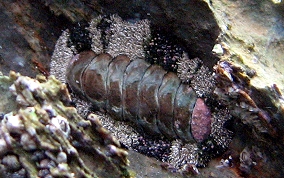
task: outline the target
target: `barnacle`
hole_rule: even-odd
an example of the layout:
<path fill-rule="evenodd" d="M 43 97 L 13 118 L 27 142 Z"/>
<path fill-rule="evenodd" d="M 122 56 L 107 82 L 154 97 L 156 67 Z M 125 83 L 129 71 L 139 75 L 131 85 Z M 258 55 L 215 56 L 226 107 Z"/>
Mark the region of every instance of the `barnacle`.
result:
<path fill-rule="evenodd" d="M 102 18 L 101 16 L 91 20 L 90 25 L 87 29 L 89 30 L 91 35 L 92 41 L 92 50 L 97 53 L 106 52 L 114 56 L 121 54 L 127 55 L 131 58 L 135 59 L 136 58 L 144 58 L 144 52 L 143 45 L 146 39 L 150 38 L 150 25 L 148 20 L 143 20 L 132 23 L 124 21 L 117 15 L 113 15 L 111 16 Z"/>
<path fill-rule="evenodd" d="M 18 175 L 20 177 L 41 177 L 45 176 L 56 177 L 97 177 L 107 173 L 98 169 L 92 170 L 90 165 L 86 164 L 86 158 L 81 155 L 97 156 L 96 162 L 110 169 L 107 174 L 112 177 L 120 175 L 129 176 L 126 166 L 129 164 L 127 157 L 127 152 L 120 147 L 120 143 L 105 129 L 101 125 L 99 121 L 94 119 L 97 116 L 91 115 L 85 120 L 79 116 L 74 108 L 69 106 L 71 101 L 66 86 L 51 76 L 47 80 L 42 76 L 38 76 L 37 80 L 11 72 L 9 79 L 12 85 L 1 92 L 12 93 L 16 95 L 18 107 L 6 114 L 4 116 L 0 123 L 0 142 L 1 176 L 6 177 Z M 4 76 L 0 76 L 1 81 Z"/>

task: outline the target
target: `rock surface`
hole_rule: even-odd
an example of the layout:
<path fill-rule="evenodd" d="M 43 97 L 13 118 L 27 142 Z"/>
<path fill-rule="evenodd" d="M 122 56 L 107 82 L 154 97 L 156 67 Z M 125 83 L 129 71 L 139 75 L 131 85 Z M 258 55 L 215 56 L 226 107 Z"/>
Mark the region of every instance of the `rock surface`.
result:
<path fill-rule="evenodd" d="M 0 127 L 0 156 L 1 162 L 0 166 L 1 172 L 1 177 L 42 177 L 46 176 L 53 177 L 100 177 L 104 176 L 109 177 L 132 177 L 126 167 L 129 163 L 127 151 L 121 148 L 120 143 L 105 129 L 101 125 L 98 121 L 96 115 L 89 115 L 87 120 L 82 119 L 73 107 L 67 106 L 71 101 L 66 85 L 61 83 L 52 76 L 47 79 L 43 76 L 38 76 L 37 80 L 11 72 L 9 76 L 0 76 L 1 86 L 5 86 L 12 85 L 1 90 L 1 96 L 6 95 L 7 99 L 12 103 L 16 104 L 16 108 L 3 109 L 1 108 L 0 112 L 5 114 L 1 120 Z M 93 157 L 96 161 L 90 162 L 89 157 Z"/>
<path fill-rule="evenodd" d="M 190 58 L 199 57 L 211 69 L 219 57 L 224 60 L 232 61 L 243 68 L 245 72 L 250 78 L 251 97 L 261 109 L 274 108 L 267 113 L 276 113 L 273 119 L 279 133 L 283 133 L 283 101 L 283 80 L 283 42 L 284 32 L 283 18 L 284 2 L 274 3 L 276 1 L 231 1 L 227 0 L 217 1 L 206 1 L 198 0 L 187 2 L 170 2 L 162 0 L 154 1 L 112 1 L 82 1 L 78 0 L 72 1 L 35 1 L 31 0 L 17 1 L 0 1 L 0 17 L 4 23 L 0 27 L 0 55 L 1 71 L 6 74 L 12 69 L 25 75 L 34 76 L 39 72 L 48 74 L 50 58 L 56 42 L 62 30 L 68 27 L 73 22 L 84 20 L 89 20 L 99 14 L 111 14 L 115 13 L 127 20 L 146 18 L 151 20 L 153 26 L 159 27 L 175 36 L 188 53 Z M 232 155 L 237 164 L 253 161 L 258 161 L 259 165 L 255 166 L 251 163 L 241 166 L 249 178 L 258 175 L 279 177 L 283 176 L 282 162 L 276 157 L 274 163 L 267 161 L 265 154 L 278 155 L 265 150 L 259 150 L 250 146 L 255 144 L 255 137 L 248 137 L 249 133 L 243 132 L 248 130 L 246 125 L 240 127 L 227 154 L 223 155 L 223 168 L 229 165 L 230 160 L 228 155 Z M 211 172 L 210 176 L 218 178 L 218 174 Z M 272 148 L 276 152 L 282 152 L 280 148 Z M 271 170 L 271 175 L 264 171 Z M 277 144 L 282 139 L 276 139 Z M 219 161 L 215 164 L 209 168 L 215 167 Z M 263 135 L 256 135 L 263 139 Z M 212 48 L 216 55 L 211 53 Z"/>

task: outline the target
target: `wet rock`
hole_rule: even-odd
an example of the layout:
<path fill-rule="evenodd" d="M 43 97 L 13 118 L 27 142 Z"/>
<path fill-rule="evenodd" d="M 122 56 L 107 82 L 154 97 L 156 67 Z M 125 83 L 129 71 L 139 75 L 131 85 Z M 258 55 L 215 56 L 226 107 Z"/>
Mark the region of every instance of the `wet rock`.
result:
<path fill-rule="evenodd" d="M 0 2 L 0 7 L 1 11 L 0 16 L 1 21 L 5 21 L 0 28 L 0 64 L 1 62 L 0 70 L 6 75 L 8 75 L 10 70 L 14 70 L 23 74 L 34 77 L 40 73 L 48 74 L 50 58 L 56 41 L 62 29 L 70 24 L 69 20 L 63 16 L 57 17 L 46 7 L 38 1 L 31 2 L 27 0 L 19 2 L 9 0 Z"/>
<path fill-rule="evenodd" d="M 283 137 L 272 138 L 272 142 L 266 142 L 267 132 L 270 137 L 275 132 L 269 132 L 275 129 L 278 136 L 283 134 L 284 129 L 283 92 L 283 67 L 282 63 L 283 49 L 283 1 L 230 1 L 226 0 L 218 1 L 195 1 L 191 4 L 187 2 L 182 3 L 178 2 L 152 1 L 145 2 L 139 1 L 113 1 L 90 1 L 82 3 L 81 1 L 23 1 L 19 2 L 9 1 L 0 2 L 1 18 L 5 20 L 1 30 L 5 43 L 1 43 L 0 50 L 1 69 L 6 75 L 11 68 L 33 76 L 38 72 L 48 72 L 49 60 L 57 39 L 63 29 L 62 24 L 81 20 L 88 20 L 99 14 L 109 14 L 118 13 L 125 20 L 134 21 L 146 18 L 152 20 L 152 25 L 161 28 L 177 37 L 190 55 L 190 60 L 198 56 L 210 69 L 219 56 L 222 60 L 231 61 L 240 66 L 244 72 L 240 72 L 241 75 L 247 75 L 250 82 L 245 92 L 257 107 L 252 107 L 251 103 L 246 103 L 247 100 L 238 103 L 234 113 L 242 113 L 236 116 L 238 121 L 235 128 L 226 123 L 225 114 L 212 113 L 215 119 L 222 118 L 221 122 L 215 124 L 212 135 L 216 135 L 214 140 L 221 145 L 227 145 L 229 132 L 221 131 L 224 125 L 236 131 L 233 143 L 230 147 L 231 152 L 245 149 L 243 145 L 258 144 L 260 149 L 273 150 L 271 154 L 275 161 L 268 163 L 262 167 L 268 169 L 251 169 L 252 176 L 263 170 L 275 170 L 269 169 L 283 164 L 275 158 L 281 157 L 281 145 L 279 141 L 283 140 Z M 8 95 L 1 95 L 1 107 L 5 110 L 1 116 L 17 107 L 9 105 Z M 232 92 L 230 98 L 222 91 L 218 93 L 223 97 L 222 104 L 238 100 L 236 93 Z M 25 169 L 22 169 L 13 175 L 25 175 Z M 0 148 L 6 149 L 5 142 L 0 142 Z M 281 169 L 279 169 L 274 175 L 281 177 Z M 42 174 L 48 175 L 47 170 L 41 170 Z M 260 117 L 255 115 L 261 110 Z M 232 158 L 237 161 L 239 155 Z M 14 43 L 15 38 L 21 42 Z M 208 174 L 213 177 L 218 174 Z M 233 92 L 234 87 L 228 89 Z M 228 112 L 227 108 L 221 111 Z M 262 144 L 264 139 L 266 143 Z"/>
<path fill-rule="evenodd" d="M 6 93 L 11 92 L 17 99 L 10 98 L 10 102 L 16 102 L 17 107 L 5 114 L 0 124 L 0 139 L 1 147 L 0 154 L 1 166 L 1 175 L 5 177 L 19 174 L 20 177 L 37 177 L 41 176 L 56 177 L 60 176 L 69 177 L 94 177 L 98 176 L 123 177 L 131 177 L 126 167 L 129 163 L 127 156 L 127 151 L 121 148 L 120 143 L 107 130 L 103 128 L 98 120 L 96 115 L 91 115 L 84 121 L 90 123 L 83 128 L 78 123 L 85 120 L 79 116 L 74 108 L 70 106 L 70 96 L 65 85 L 61 83 L 52 76 L 47 79 L 43 76 L 38 76 L 37 80 L 11 72 L 9 77 L 5 76 L 0 77 L 6 79 L 11 85 L 6 88 Z M 89 161 L 90 157 L 97 158 L 90 165 Z M 93 164 L 100 165 L 93 168 Z M 3 110 L 1 112 L 8 112 Z"/>

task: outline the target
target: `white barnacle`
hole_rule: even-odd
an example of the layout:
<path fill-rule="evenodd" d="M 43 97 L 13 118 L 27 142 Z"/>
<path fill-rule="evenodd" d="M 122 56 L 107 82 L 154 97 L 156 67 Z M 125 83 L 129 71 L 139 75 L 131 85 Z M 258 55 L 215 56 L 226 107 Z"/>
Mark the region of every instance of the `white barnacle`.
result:
<path fill-rule="evenodd" d="M 22 86 L 24 86 L 29 90 L 32 92 L 33 92 L 39 89 L 40 88 L 40 84 L 37 80 L 22 76 L 17 79 L 18 81 L 19 82 L 20 82 Z M 17 84 L 17 81 L 16 82 Z"/>
<path fill-rule="evenodd" d="M 77 148 L 75 148 L 72 146 L 68 147 L 66 150 L 68 155 L 77 155 L 78 153 L 76 149 Z"/>
<path fill-rule="evenodd" d="M 183 144 L 181 140 L 177 140 L 173 141 L 170 150 L 171 148 L 171 152 L 169 156 L 169 163 L 175 167 L 178 168 L 180 168 L 186 165 L 186 164 L 195 165 L 197 164 L 198 160 L 198 148 L 196 143 L 190 144 Z"/>
<path fill-rule="evenodd" d="M 65 152 L 62 152 L 58 153 L 58 154 L 56 159 L 57 163 L 66 163 L 67 161 L 67 154 Z"/>
<path fill-rule="evenodd" d="M 67 119 L 59 115 L 55 117 L 54 116 L 51 120 L 51 123 L 50 124 L 46 126 L 52 133 L 56 133 L 59 129 L 67 138 L 69 136 L 70 132 L 70 127 L 68 122 Z"/>
<path fill-rule="evenodd" d="M 57 167 L 59 172 L 67 172 L 68 170 L 68 164 L 64 163 L 60 163 L 60 165 L 59 163 Z"/>
<path fill-rule="evenodd" d="M 19 76 L 12 86 L 9 88 L 12 93 L 17 96 L 16 99 L 17 103 L 18 103 L 21 105 L 26 106 L 35 105 L 36 103 L 33 97 L 33 93 L 41 89 L 39 81 L 32 79 L 28 77 L 23 76 Z"/>
<path fill-rule="evenodd" d="M 29 105 L 24 96 L 19 94 L 19 95 L 16 96 L 16 102 L 21 105 L 25 106 L 29 106 Z"/>
<path fill-rule="evenodd" d="M 4 120 L 2 121 L 6 126 L 6 127 L 9 132 L 18 133 L 22 133 L 22 132 L 24 128 L 24 126 L 21 119 L 19 115 L 13 115 L 13 113 L 11 112 L 5 115 L 4 116 Z"/>
<path fill-rule="evenodd" d="M 281 0 L 273 0 L 271 1 L 275 4 L 279 4 L 283 1 Z"/>
<path fill-rule="evenodd" d="M 42 106 L 42 110 L 43 108 L 48 114 L 50 118 L 55 117 L 57 114 L 55 110 L 55 108 L 54 110 L 51 104 L 46 104 L 46 103 Z"/>
<path fill-rule="evenodd" d="M 32 150 L 36 149 L 37 146 L 35 142 L 31 136 L 27 133 L 23 133 L 21 136 L 20 142 L 23 147 L 23 149 L 28 150 Z"/>
<path fill-rule="evenodd" d="M 9 155 L 4 155 L 6 156 L 2 157 L 1 164 L 2 164 L 1 166 L 3 165 L 10 170 L 17 170 L 21 169 L 22 165 L 21 167 L 21 164 L 18 159 L 16 155 L 11 154 L 7 154 Z"/>

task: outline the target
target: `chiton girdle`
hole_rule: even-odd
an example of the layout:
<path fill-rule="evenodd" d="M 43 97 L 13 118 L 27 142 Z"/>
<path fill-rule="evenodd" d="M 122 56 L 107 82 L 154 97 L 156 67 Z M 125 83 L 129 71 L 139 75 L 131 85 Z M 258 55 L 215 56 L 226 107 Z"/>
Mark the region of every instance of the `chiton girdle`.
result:
<path fill-rule="evenodd" d="M 191 128 L 194 122 L 192 122 L 192 114 L 196 108 L 195 105 L 197 100 L 204 104 L 203 99 L 198 98 L 194 90 L 188 85 L 182 83 L 175 73 L 167 72 L 158 65 L 151 65 L 142 59 L 131 60 L 127 55 L 119 55 L 114 58 L 110 55 L 106 53 L 96 54 L 91 51 L 84 51 L 74 56 L 69 65 L 67 70 L 66 79 L 73 92 L 85 97 L 93 103 L 99 110 L 104 111 L 117 120 L 131 121 L 137 128 L 142 128 L 148 135 L 163 136 L 171 140 L 179 138 L 186 142 L 200 142 L 207 138 L 210 133 L 211 122 L 201 122 L 201 127 L 210 132 L 195 133 Z M 205 114 L 210 117 L 209 109 Z"/>

